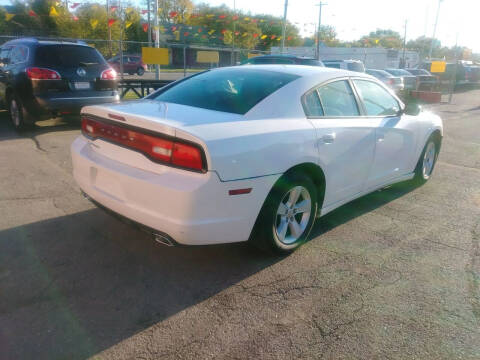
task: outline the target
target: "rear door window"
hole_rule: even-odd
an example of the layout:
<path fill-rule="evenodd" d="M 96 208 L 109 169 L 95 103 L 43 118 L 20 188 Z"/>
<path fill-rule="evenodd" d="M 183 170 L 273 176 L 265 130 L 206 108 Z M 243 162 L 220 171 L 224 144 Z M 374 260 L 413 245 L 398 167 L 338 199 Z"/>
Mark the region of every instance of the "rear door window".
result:
<path fill-rule="evenodd" d="M 11 52 L 11 47 L 4 47 L 0 49 L 0 67 L 2 67 L 6 65 L 9 60 L 10 50 Z"/>
<path fill-rule="evenodd" d="M 332 117 L 358 116 L 360 115 L 355 97 L 349 83 L 345 80 L 332 82 L 318 88 L 318 92 L 325 116 Z"/>
<path fill-rule="evenodd" d="M 312 117 L 324 116 L 324 114 L 317 91 L 313 90 L 306 94 L 304 98 L 304 102 L 305 112 L 307 116 Z"/>
<path fill-rule="evenodd" d="M 244 114 L 265 98 L 292 81 L 298 78 L 299 76 L 292 74 L 271 71 L 247 69 L 240 67 L 209 71 L 193 76 L 174 85 L 151 97 L 156 100 L 201 108 L 239 114 Z"/>
<path fill-rule="evenodd" d="M 393 116 L 397 115 L 400 109 L 400 106 L 398 102 L 388 91 L 378 84 L 367 80 L 354 80 L 354 83 L 364 104 L 366 110 L 367 116 Z"/>
<path fill-rule="evenodd" d="M 78 67 L 80 63 L 91 64 L 103 64 L 106 62 L 96 49 L 87 46 L 71 45 L 42 45 L 36 48 L 35 58 L 37 66 L 48 67 Z"/>
<path fill-rule="evenodd" d="M 363 64 L 359 62 L 354 62 L 352 63 L 347 63 L 347 69 L 351 71 L 360 72 L 365 72 L 365 68 Z"/>

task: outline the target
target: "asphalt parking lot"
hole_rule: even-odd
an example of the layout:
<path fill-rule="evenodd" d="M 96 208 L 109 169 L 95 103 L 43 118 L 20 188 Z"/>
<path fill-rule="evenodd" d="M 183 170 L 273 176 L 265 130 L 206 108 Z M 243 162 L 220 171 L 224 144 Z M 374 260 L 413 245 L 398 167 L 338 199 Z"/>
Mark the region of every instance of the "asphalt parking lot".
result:
<path fill-rule="evenodd" d="M 79 122 L 46 121 L 38 124 L 37 129 L 19 136 L 8 125 L 5 111 L 0 114 L 0 359 L 211 359 L 290 359 L 294 358 L 327 359 L 480 359 L 480 89 L 456 94 L 453 104 L 431 107 L 444 118 L 445 134 L 442 151 L 433 177 L 426 185 L 415 188 L 409 183 L 402 183 L 359 199 L 322 218 L 314 229 L 314 238 L 290 257 L 276 258 L 258 253 L 244 244 L 189 248 L 168 248 L 157 244 L 147 235 L 125 225 L 94 207 L 82 197 L 72 178 L 69 145 L 79 133 Z"/>

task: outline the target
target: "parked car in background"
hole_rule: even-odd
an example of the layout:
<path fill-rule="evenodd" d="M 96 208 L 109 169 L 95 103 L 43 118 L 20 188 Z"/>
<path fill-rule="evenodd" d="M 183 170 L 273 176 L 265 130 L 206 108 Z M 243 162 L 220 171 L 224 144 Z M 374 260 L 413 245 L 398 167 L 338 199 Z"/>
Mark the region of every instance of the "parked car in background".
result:
<path fill-rule="evenodd" d="M 385 71 L 395 76 L 401 77 L 403 79 L 404 87 L 405 90 L 416 90 L 417 86 L 417 80 L 416 76 L 413 75 L 407 71 L 403 69 L 385 69 Z"/>
<path fill-rule="evenodd" d="M 0 49 L 0 103 L 4 104 L 9 111 L 11 121 L 14 127 L 20 130 L 37 121 L 49 117 L 79 113 L 82 107 L 88 105 L 119 101 L 119 96 L 117 90 L 117 74 L 107 63 L 100 53 L 94 48 L 81 43 L 58 41 L 43 41 L 33 38 L 24 38 L 10 41 L 3 44 Z"/>
<path fill-rule="evenodd" d="M 199 73 L 166 86 L 141 100 L 113 105 L 89 106 L 82 109 L 82 133 L 71 145 L 74 178 L 85 194 L 97 204 L 140 225 L 152 233 L 157 241 L 166 244 L 202 245 L 250 240 L 261 248 L 286 253 L 293 251 L 308 239 L 315 219 L 358 197 L 397 182 L 412 179 L 422 183 L 430 178 L 440 149 L 443 131 L 441 118 L 431 112 L 422 112 L 418 106 L 406 106 L 381 82 L 366 74 L 310 66 L 259 65 L 220 68 Z"/>
<path fill-rule="evenodd" d="M 140 55 L 123 55 L 123 73 L 127 73 L 130 75 L 136 74 L 139 76 L 143 76 L 146 71 L 148 70 L 147 65 L 143 63 Z M 119 74 L 121 65 L 120 62 L 121 56 L 116 56 L 108 60 L 108 62 Z"/>
<path fill-rule="evenodd" d="M 440 73 L 434 72 L 430 72 L 439 79 L 440 84 L 446 85 L 451 83 L 452 79 L 455 79 L 455 83 L 458 85 L 467 84 L 475 84 L 480 82 L 480 67 L 472 63 L 464 62 L 460 62 L 456 63 L 447 63 L 446 66 L 445 72 Z M 420 68 L 430 71 L 431 67 L 431 61 L 424 61 L 420 66 Z"/>
<path fill-rule="evenodd" d="M 366 69 L 366 73 L 375 77 L 381 81 L 392 89 L 396 92 L 400 92 L 400 91 L 404 90 L 403 78 L 395 76 L 383 70 L 373 69 Z"/>
<path fill-rule="evenodd" d="M 362 61 L 358 60 L 322 60 L 322 61 L 326 67 L 341 69 L 357 72 L 365 72 L 365 67 Z"/>
<path fill-rule="evenodd" d="M 438 78 L 426 70 L 424 69 L 404 69 L 407 71 L 411 74 L 417 77 L 417 89 L 420 90 L 432 90 L 437 86 L 438 82 Z"/>
<path fill-rule="evenodd" d="M 307 57 L 302 57 L 290 55 L 267 55 L 263 56 L 257 56 L 246 60 L 243 64 L 257 65 L 264 64 L 262 65 L 269 64 L 294 64 L 299 65 L 318 66 L 323 67 L 324 65 L 322 62 L 316 59 Z"/>

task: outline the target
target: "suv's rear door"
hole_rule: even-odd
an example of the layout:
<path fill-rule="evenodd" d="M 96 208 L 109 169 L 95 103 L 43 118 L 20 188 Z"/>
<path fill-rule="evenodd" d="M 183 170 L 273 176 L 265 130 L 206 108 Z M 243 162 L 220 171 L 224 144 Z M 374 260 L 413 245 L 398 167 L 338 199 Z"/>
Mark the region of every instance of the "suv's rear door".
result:
<path fill-rule="evenodd" d="M 0 103 L 2 103 L 3 102 L 6 106 L 5 96 L 7 80 L 8 71 L 9 54 L 11 50 L 11 46 L 5 46 L 1 48 L 0 49 Z"/>

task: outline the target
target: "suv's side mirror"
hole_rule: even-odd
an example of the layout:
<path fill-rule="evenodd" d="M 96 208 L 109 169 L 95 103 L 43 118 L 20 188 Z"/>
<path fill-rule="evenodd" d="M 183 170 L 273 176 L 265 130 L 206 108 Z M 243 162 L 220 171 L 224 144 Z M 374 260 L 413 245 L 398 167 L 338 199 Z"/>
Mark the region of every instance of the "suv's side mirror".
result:
<path fill-rule="evenodd" d="M 415 116 L 419 115 L 422 110 L 422 106 L 416 102 L 410 102 L 408 103 L 407 103 L 403 113 L 407 115 Z"/>

